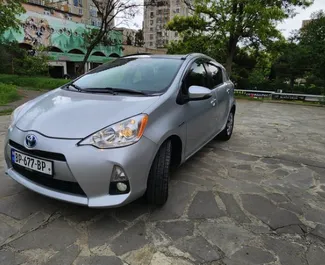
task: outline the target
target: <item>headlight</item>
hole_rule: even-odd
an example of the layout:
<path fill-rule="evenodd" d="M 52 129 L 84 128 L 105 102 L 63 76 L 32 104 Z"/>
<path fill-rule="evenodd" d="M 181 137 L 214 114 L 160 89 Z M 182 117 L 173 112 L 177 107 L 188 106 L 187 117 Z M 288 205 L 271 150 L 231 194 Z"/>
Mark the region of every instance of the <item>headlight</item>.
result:
<path fill-rule="evenodd" d="M 115 148 L 130 145 L 139 141 L 143 134 L 148 121 L 148 115 L 144 114 L 136 116 L 109 126 L 104 128 L 81 141 L 77 145 L 91 145 L 101 149 Z"/>
<path fill-rule="evenodd" d="M 19 114 L 26 104 L 25 102 L 24 104 L 23 104 L 15 109 L 12 113 L 11 115 L 9 129 L 11 129 L 14 125 L 15 121 L 16 121 Z"/>

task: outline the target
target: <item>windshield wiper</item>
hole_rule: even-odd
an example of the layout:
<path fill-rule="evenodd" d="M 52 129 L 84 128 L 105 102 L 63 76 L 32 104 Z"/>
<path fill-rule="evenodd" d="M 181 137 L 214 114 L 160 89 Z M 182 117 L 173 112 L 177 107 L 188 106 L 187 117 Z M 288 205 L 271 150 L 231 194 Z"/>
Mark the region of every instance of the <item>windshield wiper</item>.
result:
<path fill-rule="evenodd" d="M 77 85 L 73 83 L 70 83 L 66 85 L 65 88 L 68 88 L 70 86 L 74 88 L 79 92 L 83 91 L 82 90 L 82 88 Z"/>
<path fill-rule="evenodd" d="M 85 92 L 96 93 L 108 93 L 113 95 L 117 95 L 117 91 L 116 93 L 113 89 L 108 88 L 110 89 L 106 88 L 84 88 L 81 90 Z"/>
<path fill-rule="evenodd" d="M 117 95 L 120 91 L 120 93 L 137 94 L 140 95 L 151 96 L 151 94 L 145 93 L 146 92 L 130 89 L 126 89 L 109 87 L 99 88 L 93 87 L 95 88 L 82 88 L 77 85 L 73 83 L 69 84 L 67 84 L 66 87 L 67 89 L 70 85 L 71 86 L 77 90 L 79 92 L 99 93 L 108 93 L 113 95 Z"/>
<path fill-rule="evenodd" d="M 135 90 L 131 89 L 113 88 L 103 88 L 106 90 L 111 90 L 115 92 L 119 92 L 124 93 L 133 94 L 144 95 L 148 96 L 149 94 L 142 91 Z"/>

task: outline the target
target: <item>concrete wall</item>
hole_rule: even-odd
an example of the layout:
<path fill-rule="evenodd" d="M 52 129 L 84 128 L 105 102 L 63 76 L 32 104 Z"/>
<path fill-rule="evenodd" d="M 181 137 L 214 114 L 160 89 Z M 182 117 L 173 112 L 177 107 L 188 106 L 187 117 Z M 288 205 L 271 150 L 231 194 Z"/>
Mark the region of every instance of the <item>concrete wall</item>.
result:
<path fill-rule="evenodd" d="M 124 51 L 123 50 L 123 55 L 126 55 L 140 53 L 144 53 L 161 54 L 165 54 L 167 53 L 167 49 L 152 49 L 143 47 L 139 47 L 127 45 L 123 45 Z"/>

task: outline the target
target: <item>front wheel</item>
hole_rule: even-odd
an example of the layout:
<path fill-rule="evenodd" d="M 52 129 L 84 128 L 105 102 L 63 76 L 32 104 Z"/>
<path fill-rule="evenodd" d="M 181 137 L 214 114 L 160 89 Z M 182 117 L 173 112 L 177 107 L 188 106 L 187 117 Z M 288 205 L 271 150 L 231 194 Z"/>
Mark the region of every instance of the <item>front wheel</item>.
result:
<path fill-rule="evenodd" d="M 161 146 L 154 160 L 150 170 L 148 178 L 146 196 L 147 200 L 150 204 L 159 205 L 163 205 L 167 201 L 168 197 L 168 190 L 170 170 L 171 159 L 172 145 L 170 139 Z"/>
<path fill-rule="evenodd" d="M 231 137 L 233 132 L 234 124 L 234 111 L 232 110 L 229 114 L 227 121 L 226 128 L 225 126 L 224 130 L 215 138 L 222 141 L 228 141 Z"/>

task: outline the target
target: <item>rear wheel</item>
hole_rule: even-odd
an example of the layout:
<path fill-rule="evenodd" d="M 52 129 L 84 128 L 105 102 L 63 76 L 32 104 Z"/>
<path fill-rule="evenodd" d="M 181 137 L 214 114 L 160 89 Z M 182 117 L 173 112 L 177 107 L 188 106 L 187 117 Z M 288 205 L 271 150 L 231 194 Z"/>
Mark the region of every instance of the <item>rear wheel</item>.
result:
<path fill-rule="evenodd" d="M 146 196 L 147 200 L 150 204 L 159 205 L 163 205 L 167 201 L 168 195 L 168 188 L 170 172 L 172 145 L 170 139 L 161 146 L 154 160 L 150 170 L 148 178 Z"/>
<path fill-rule="evenodd" d="M 231 137 L 233 132 L 234 124 L 234 110 L 231 110 L 228 117 L 226 126 L 222 132 L 216 137 L 219 140 L 224 141 L 228 141 Z"/>

